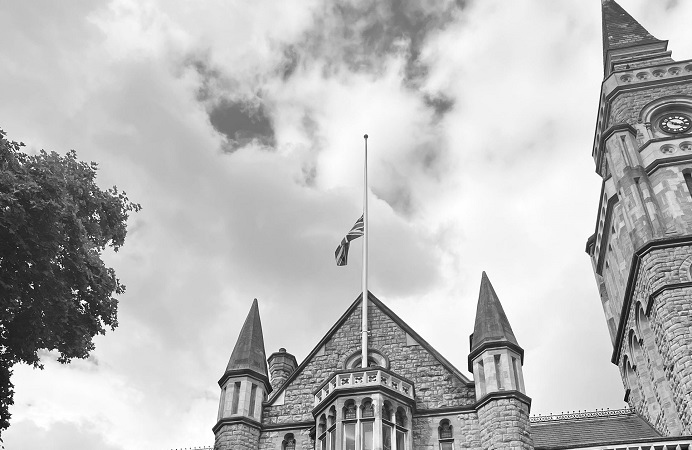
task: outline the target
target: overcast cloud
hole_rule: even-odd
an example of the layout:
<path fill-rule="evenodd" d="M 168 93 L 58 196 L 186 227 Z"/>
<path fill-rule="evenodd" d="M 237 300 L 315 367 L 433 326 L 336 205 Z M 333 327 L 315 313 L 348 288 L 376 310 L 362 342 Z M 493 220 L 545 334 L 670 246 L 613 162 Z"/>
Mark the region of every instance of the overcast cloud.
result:
<path fill-rule="evenodd" d="M 219 394 L 218 384 L 253 298 L 258 297 L 268 355 L 284 346 L 301 361 L 360 292 L 360 242 L 353 244 L 348 267 L 335 267 L 334 248 L 362 211 L 362 134 L 369 133 L 371 260 L 370 289 L 464 373 L 482 270 L 487 271 L 526 355 L 524 369 L 533 414 L 625 406 L 617 368 L 610 364 L 610 342 L 584 243 L 594 229 L 600 184 L 590 157 L 602 72 L 600 1 L 592 0 L 361 1 L 298 2 L 211 0 L 86 0 L 67 2 L 39 0 L 7 4 L 0 13 L 0 125 L 12 139 L 25 141 L 28 151 L 75 149 L 81 159 L 99 162 L 99 184 L 124 189 L 144 210 L 132 216 L 126 243 L 120 253 L 105 255 L 128 290 L 120 299 L 118 328 L 97 339 L 92 358 L 61 366 L 52 354 L 44 354 L 45 371 L 16 366 L 12 426 L 4 435 L 6 448 L 105 449 L 171 449 L 212 444 Z M 692 58 L 692 39 L 686 19 L 692 16 L 692 2 L 621 0 L 621 4 L 658 38 L 670 40 L 675 60 Z"/>

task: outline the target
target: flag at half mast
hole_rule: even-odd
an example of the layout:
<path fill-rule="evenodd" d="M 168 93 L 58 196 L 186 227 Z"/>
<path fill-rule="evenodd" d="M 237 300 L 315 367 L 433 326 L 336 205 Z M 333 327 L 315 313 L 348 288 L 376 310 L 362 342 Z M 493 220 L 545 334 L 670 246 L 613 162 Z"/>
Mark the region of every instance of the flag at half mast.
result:
<path fill-rule="evenodd" d="M 338 266 L 342 266 L 347 265 L 348 253 L 351 241 L 359 237 L 363 236 L 364 232 L 364 216 L 362 215 L 355 223 L 354 225 L 344 238 L 342 240 L 340 244 L 335 251 L 336 262 Z"/>

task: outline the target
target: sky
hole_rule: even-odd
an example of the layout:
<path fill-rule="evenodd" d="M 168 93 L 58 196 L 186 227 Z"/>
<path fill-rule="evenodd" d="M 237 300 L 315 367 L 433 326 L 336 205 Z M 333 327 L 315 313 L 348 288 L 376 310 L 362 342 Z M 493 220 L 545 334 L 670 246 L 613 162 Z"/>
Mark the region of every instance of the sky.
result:
<path fill-rule="evenodd" d="M 54 353 L 43 353 L 44 371 L 16 365 L 11 427 L 3 434 L 6 449 L 44 448 L 79 450 L 179 449 L 212 444 L 222 375 L 253 298 L 258 298 L 267 355 L 284 347 L 301 361 L 360 293 L 360 241 L 353 243 L 348 267 L 335 266 L 334 249 L 362 211 L 363 134 L 369 133 L 370 290 L 465 374 L 482 270 L 487 271 L 525 354 L 524 375 L 533 414 L 625 407 L 618 369 L 610 363 L 611 345 L 585 244 L 594 231 L 600 186 L 591 155 L 600 85 L 603 77 L 600 4 L 597 0 L 297 1 L 182 0 L 36 0 L 6 3 L 0 11 L 0 125 L 10 139 L 26 142 L 26 151 L 75 149 L 80 159 L 99 163 L 98 184 L 105 188 L 116 185 L 144 208 L 131 216 L 124 248 L 103 255 L 128 290 L 119 299 L 119 327 L 95 339 L 96 349 L 88 359 L 60 365 Z M 656 37 L 669 40 L 675 60 L 692 59 L 692 35 L 688 33 L 692 2 L 625 0 L 619 2 Z"/>

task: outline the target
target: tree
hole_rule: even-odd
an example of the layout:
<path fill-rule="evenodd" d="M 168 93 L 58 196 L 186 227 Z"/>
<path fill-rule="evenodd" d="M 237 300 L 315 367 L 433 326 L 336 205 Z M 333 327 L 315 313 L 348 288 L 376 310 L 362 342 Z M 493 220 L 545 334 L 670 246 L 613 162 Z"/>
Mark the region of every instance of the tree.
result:
<path fill-rule="evenodd" d="M 28 155 L 19 150 L 24 144 L 7 140 L 5 131 L 0 130 L 0 433 L 9 426 L 9 406 L 13 404 L 13 385 L 10 380 L 13 366 L 22 362 L 41 369 L 39 350 L 58 351 L 60 363 L 66 363 L 75 358 L 86 358 L 94 348 L 93 337 L 117 326 L 117 301 L 112 295 L 124 293 L 125 288 L 116 277 L 114 270 L 106 266 L 100 257 L 107 245 L 116 251 L 124 244 L 128 213 L 139 211 L 141 207 L 115 188 L 103 190 L 94 182 L 98 165 L 79 161 L 74 150 L 61 157 L 58 153 L 41 151 L 38 155 Z"/>

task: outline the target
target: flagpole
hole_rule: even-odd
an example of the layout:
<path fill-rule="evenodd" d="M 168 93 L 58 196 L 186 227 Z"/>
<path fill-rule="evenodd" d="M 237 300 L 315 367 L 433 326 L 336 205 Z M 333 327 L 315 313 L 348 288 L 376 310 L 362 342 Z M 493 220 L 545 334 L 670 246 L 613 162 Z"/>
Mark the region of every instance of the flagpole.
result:
<path fill-rule="evenodd" d="M 363 291 L 362 296 L 362 367 L 367 368 L 368 330 L 368 289 L 367 285 L 368 273 L 368 194 L 367 167 L 367 143 L 368 135 L 364 134 L 365 146 L 364 173 L 364 199 L 363 203 L 364 207 L 363 214 L 363 250 L 362 255 L 363 259 L 362 270 L 362 287 Z"/>

